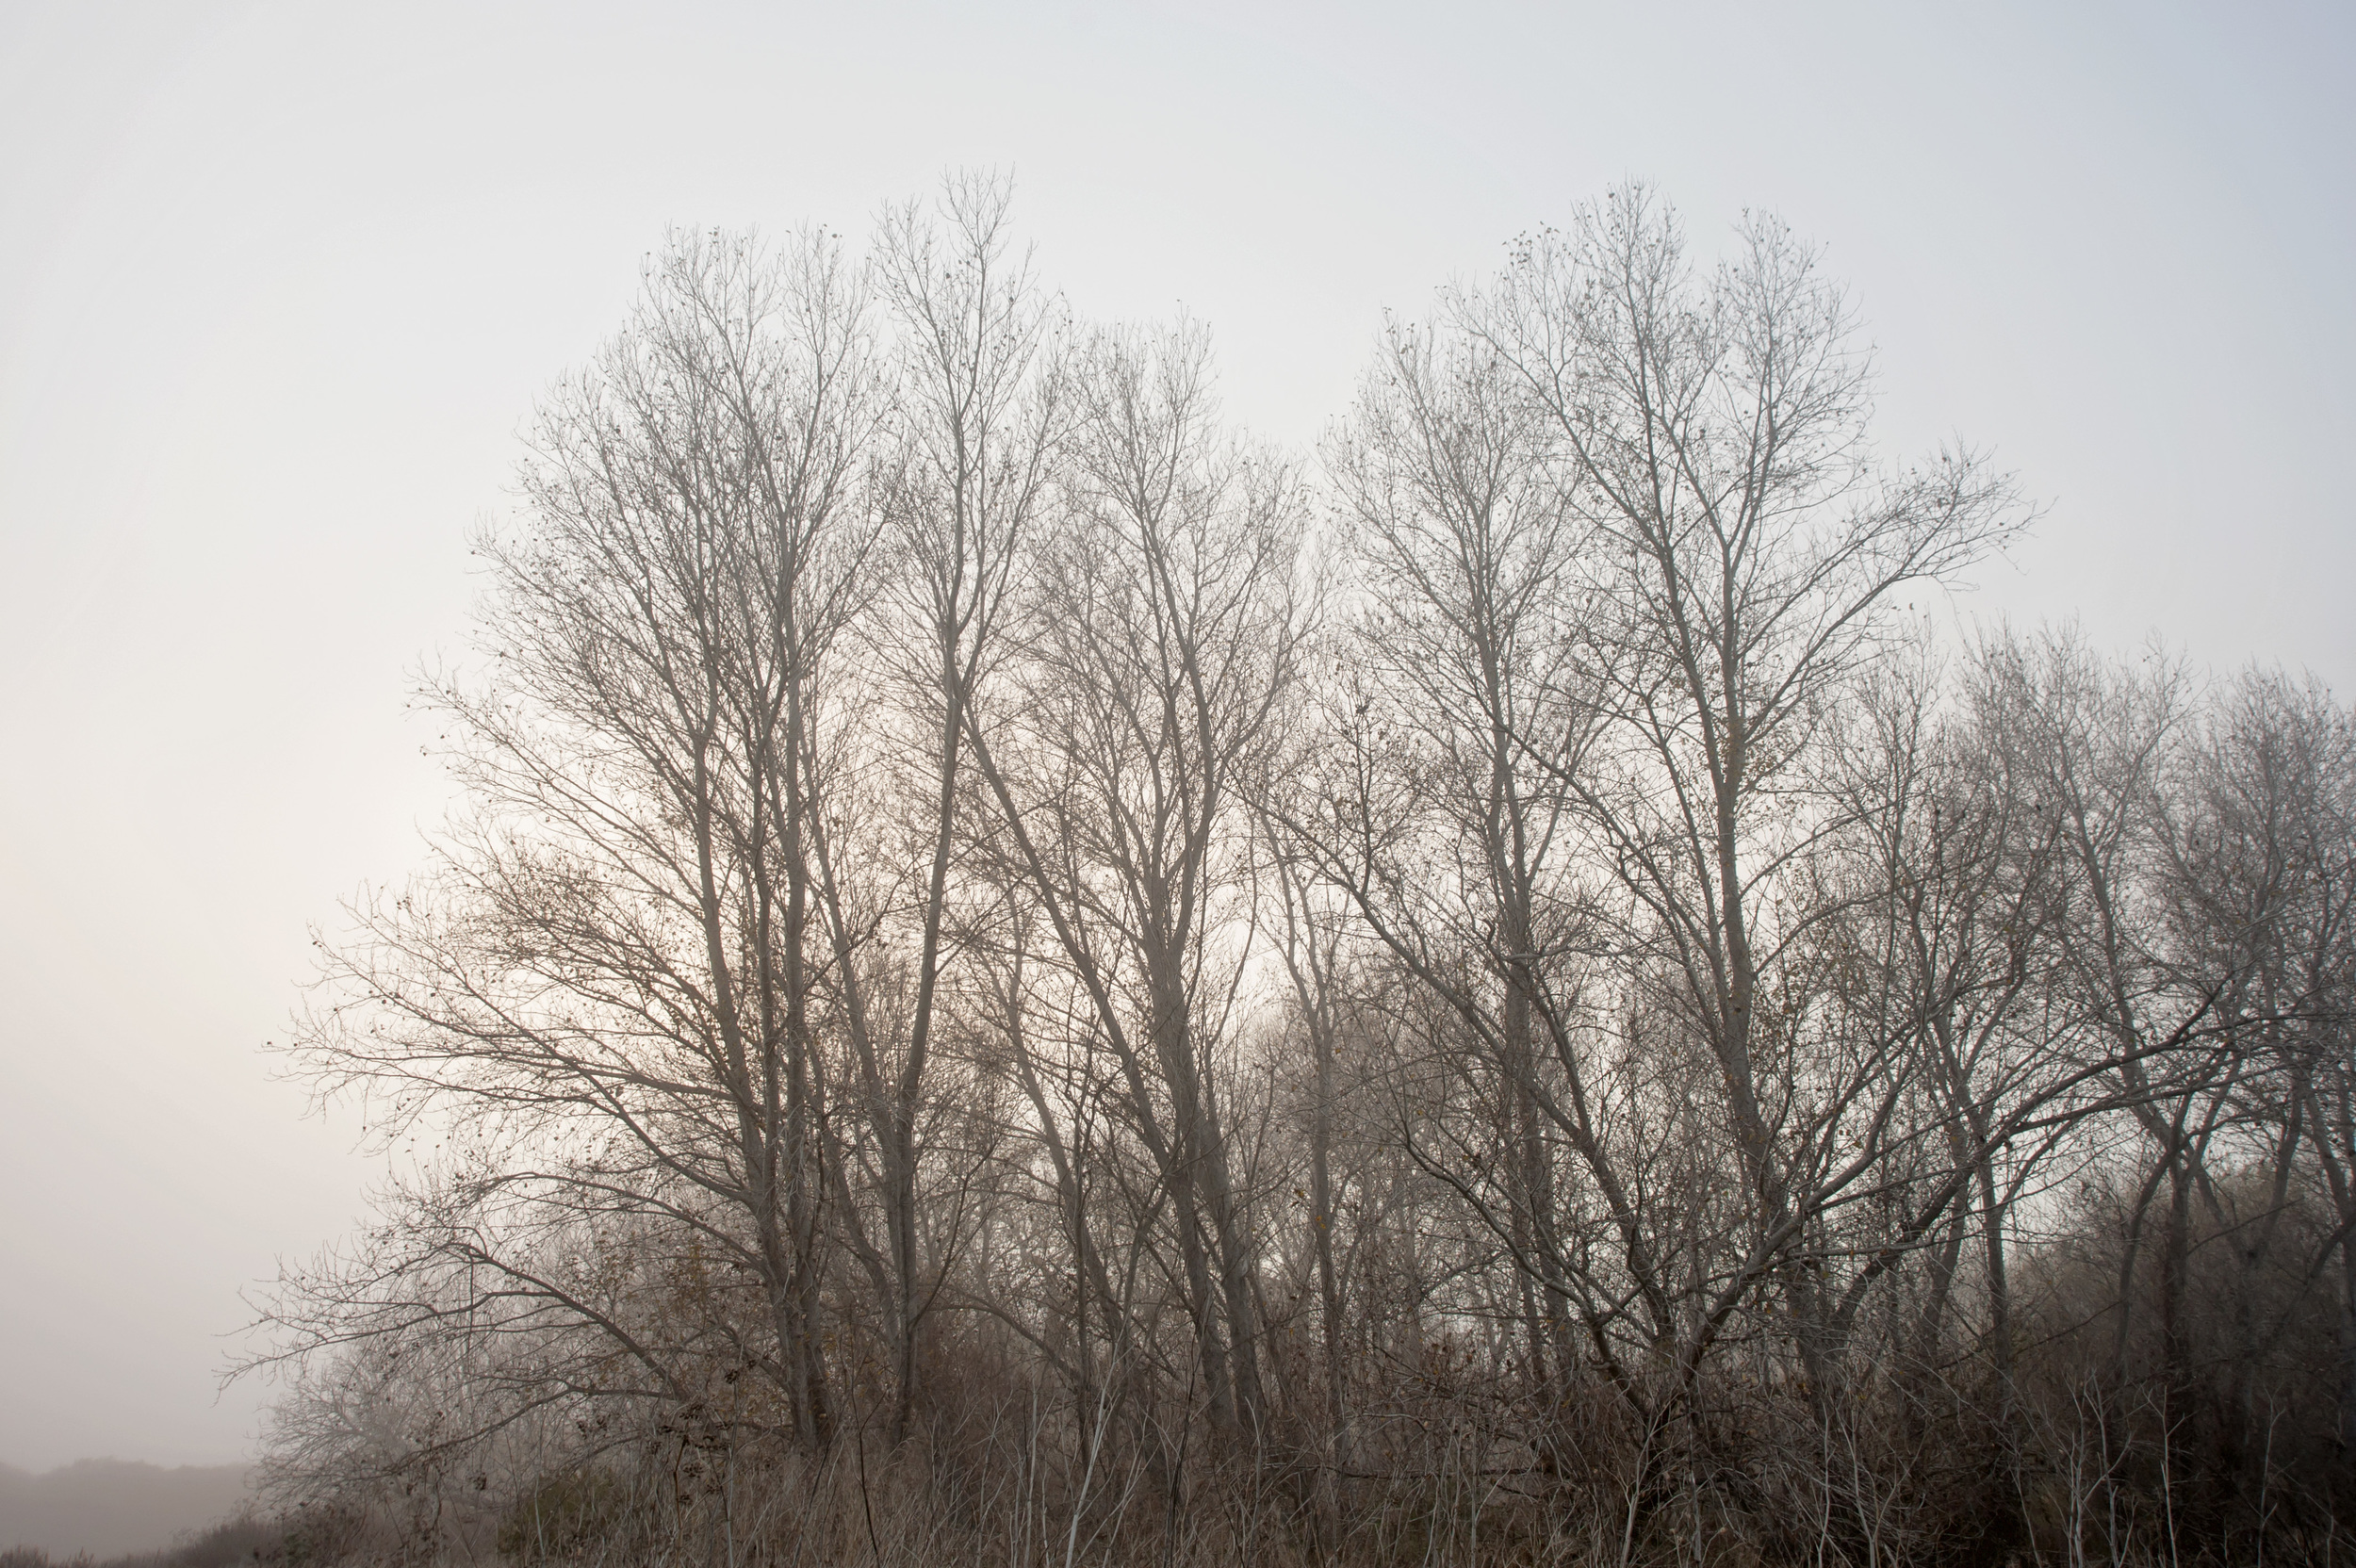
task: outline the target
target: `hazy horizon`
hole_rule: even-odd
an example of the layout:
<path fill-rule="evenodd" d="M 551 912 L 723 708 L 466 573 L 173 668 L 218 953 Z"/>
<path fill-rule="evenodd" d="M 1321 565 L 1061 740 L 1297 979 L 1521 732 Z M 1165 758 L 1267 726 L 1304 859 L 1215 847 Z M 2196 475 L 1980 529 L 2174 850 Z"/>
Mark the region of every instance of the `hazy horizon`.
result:
<path fill-rule="evenodd" d="M 898 9 L 891 19 L 728 8 L 421 7 L 372 23 L 281 6 L 14 6 L 0 24 L 0 624 L 12 765 L 0 784 L 0 974 L 14 1004 L 0 1035 L 0 1177 L 8 1186 L 0 1337 L 23 1351 L 0 1376 L 0 1462 L 37 1473 L 99 1455 L 168 1465 L 248 1460 L 265 1385 L 213 1386 L 245 1315 L 237 1292 L 346 1233 L 384 1162 L 357 1152 L 353 1119 L 314 1119 L 267 1054 L 311 969 L 307 931 L 361 885 L 400 882 L 449 796 L 403 701 L 418 662 L 465 651 L 471 527 L 503 512 L 532 400 L 615 330 L 668 226 L 826 224 L 858 242 L 885 203 L 929 195 L 951 167 L 1012 170 L 1016 223 L 1047 278 L 1095 318 L 1198 317 L 1215 334 L 1223 402 L 1237 423 L 1302 452 L 1347 406 L 1386 309 L 1419 317 L 1442 284 L 1493 270 L 1510 241 L 1632 176 L 1654 183 L 1710 256 L 1746 208 L 1772 210 L 1823 250 L 1879 351 L 1881 449 L 1897 459 L 1956 438 L 1991 451 L 2045 516 L 1961 609 L 2026 625 L 2074 618 L 2107 651 L 2156 637 L 2202 668 L 2275 662 L 2356 688 L 2356 533 L 2331 464 L 2356 415 L 2349 72 L 2356 26 L 2337 8 L 1998 8 L 1965 18 L 1824 5 L 1790 17 L 1718 6 L 1674 24 L 1608 12 L 1489 7 L 1435 23 L 1405 8 L 1201 7 L 1113 16 L 1069 6 Z"/>
<path fill-rule="evenodd" d="M 30 1546 L 61 1557 L 86 1552 L 102 1559 L 164 1548 L 184 1533 L 194 1532 L 237 1511 L 250 1497 L 251 1464 L 163 1467 L 143 1462 L 100 1458 L 79 1460 L 37 1474 L 0 1462 L 0 1541 L 8 1548 Z"/>

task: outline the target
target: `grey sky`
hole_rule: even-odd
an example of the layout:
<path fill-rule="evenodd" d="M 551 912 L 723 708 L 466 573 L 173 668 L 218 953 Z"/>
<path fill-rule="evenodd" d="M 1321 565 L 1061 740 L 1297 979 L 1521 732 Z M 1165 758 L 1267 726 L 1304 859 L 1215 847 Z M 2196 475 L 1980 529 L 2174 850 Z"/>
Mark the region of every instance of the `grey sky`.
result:
<path fill-rule="evenodd" d="M 1883 438 L 1899 454 L 1956 435 L 1992 449 L 2050 514 L 1966 609 L 2027 621 L 2078 615 L 2097 643 L 2123 648 L 2156 631 L 2204 664 L 2275 660 L 2356 687 L 2356 523 L 2344 483 L 2356 363 L 2356 27 L 2345 7 L 1987 6 L 1299 6 L 695 7 L 9 4 L 0 22 L 0 1462 L 42 1468 L 88 1453 L 181 1462 L 246 1453 L 260 1390 L 212 1391 L 242 1285 L 347 1229 L 371 1171 L 351 1123 L 312 1121 L 257 1048 L 278 1035 L 309 963 L 304 928 L 365 881 L 399 880 L 445 797 L 402 707 L 410 667 L 465 634 L 468 526 L 498 507 L 533 395 L 614 328 L 664 225 L 825 222 L 857 240 L 883 201 L 929 192 L 948 165 L 1009 166 L 1043 271 L 1088 315 L 1197 314 L 1216 331 L 1229 410 L 1270 437 L 1305 445 L 1344 407 L 1383 306 L 1420 313 L 1437 284 L 1491 270 L 1508 239 L 1632 174 L 1659 183 L 1707 253 L 1745 206 L 1773 209 L 1826 248 L 1881 349 Z"/>

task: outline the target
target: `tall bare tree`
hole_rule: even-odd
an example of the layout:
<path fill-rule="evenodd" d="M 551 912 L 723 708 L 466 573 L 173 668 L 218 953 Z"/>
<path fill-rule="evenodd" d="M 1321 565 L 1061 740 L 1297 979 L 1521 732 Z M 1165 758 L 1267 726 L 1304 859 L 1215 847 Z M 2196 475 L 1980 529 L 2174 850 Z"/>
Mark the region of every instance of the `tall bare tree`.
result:
<path fill-rule="evenodd" d="M 1232 1011 L 1251 916 L 1250 890 L 1237 886 L 1250 833 L 1240 789 L 1293 670 L 1303 626 L 1301 501 L 1285 467 L 1220 439 L 1215 421 L 1206 336 L 1189 326 L 1163 337 L 1106 333 L 1084 350 L 1071 378 L 1075 415 L 1065 452 L 1072 473 L 1058 528 L 1043 537 L 1027 649 L 991 710 L 972 710 L 973 758 L 996 800 L 1015 867 L 1039 906 L 1120 1075 L 1131 1129 L 1148 1150 L 1169 1200 L 1209 1405 L 1221 1428 L 1250 1438 L 1263 1417 L 1253 1242 L 1223 1105 L 1221 1063 L 1238 1037 Z"/>
<path fill-rule="evenodd" d="M 1747 1258 L 1722 1285 L 1713 1316 L 1804 1247 L 1813 1217 L 1873 1167 L 1873 1149 L 1837 1159 L 1831 1118 L 1860 1102 L 1871 1112 L 1877 1064 L 1860 1061 L 1820 1086 L 1765 1018 L 1780 964 L 1815 915 L 1793 898 L 1772 909 L 1797 856 L 1842 823 L 1806 765 L 1842 687 L 1889 644 L 1899 588 L 1951 580 L 2025 524 L 2007 483 L 1969 452 L 1944 452 L 1923 467 L 1888 471 L 1868 444 L 1871 377 L 1844 297 L 1781 224 L 1755 217 L 1741 229 L 1739 253 L 1704 282 L 1692 274 L 1679 224 L 1648 191 L 1632 187 L 1582 212 L 1569 234 L 1532 240 L 1494 287 L 1459 296 L 1455 319 L 1515 375 L 1593 541 L 1583 558 L 1610 619 L 1595 635 L 1612 651 L 1598 738 L 1565 772 L 1635 911 L 1627 937 L 1676 978 L 1676 1002 L 1717 1065 L 1725 1115 L 1753 1206 Z M 1783 1274 L 1810 1384 L 1826 1385 L 1825 1305 L 1812 1267 Z"/>
<path fill-rule="evenodd" d="M 894 396 L 877 498 L 888 533 L 879 597 L 891 612 L 873 626 L 867 644 L 904 718 L 894 750 L 906 789 L 892 804 L 885 835 L 923 870 L 913 892 L 915 959 L 896 1009 L 872 999 L 861 955 L 880 931 L 885 912 L 860 907 L 825 855 L 819 866 L 860 1096 L 876 1151 L 889 1259 L 878 1282 L 890 1299 L 886 1331 L 896 1366 L 892 1441 L 905 1441 L 918 1391 L 918 1330 L 941 1284 L 937 1261 L 922 1255 L 918 1127 L 927 1109 L 926 1078 L 939 1027 L 969 710 L 977 685 L 1001 651 L 1024 535 L 1036 525 L 1051 477 L 1058 415 L 1051 342 L 1055 317 L 1022 259 L 1008 255 L 1006 181 L 970 174 L 947 182 L 937 217 L 913 204 L 886 214 L 874 266 L 896 335 Z"/>
<path fill-rule="evenodd" d="M 620 1204 L 662 1215 L 750 1274 L 768 1331 L 743 1357 L 771 1381 L 801 1437 L 817 1442 L 831 1420 L 820 1310 L 823 1187 L 814 1125 L 822 1113 L 811 967 L 824 961 L 813 908 L 814 727 L 835 640 L 859 603 L 873 531 L 852 486 L 878 412 L 856 277 L 832 242 L 810 236 L 773 254 L 747 238 L 680 237 L 650 270 L 646 299 L 625 334 L 544 406 L 524 480 L 524 526 L 483 542 L 493 578 L 483 640 L 492 671 L 483 682 L 437 681 L 426 696 L 450 721 L 449 756 L 472 809 L 443 843 L 439 870 L 402 897 L 366 905 L 357 939 L 327 952 L 335 1005 L 313 1015 L 295 1049 L 322 1084 L 370 1089 L 380 1129 L 488 1115 L 513 1153 L 483 1184 L 549 1189 L 561 1206 Z M 519 1261 L 486 1248 L 478 1261 L 559 1315 L 594 1316 Z"/>

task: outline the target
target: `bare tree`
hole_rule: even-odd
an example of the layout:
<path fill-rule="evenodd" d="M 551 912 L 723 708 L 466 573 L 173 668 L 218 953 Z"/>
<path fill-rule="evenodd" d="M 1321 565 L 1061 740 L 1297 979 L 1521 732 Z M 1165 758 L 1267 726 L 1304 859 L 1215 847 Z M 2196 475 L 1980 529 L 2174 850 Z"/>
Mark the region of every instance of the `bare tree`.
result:
<path fill-rule="evenodd" d="M 1718 1066 L 1727 1121 L 1754 1208 L 1748 1258 L 1721 1287 L 1713 1316 L 1804 1245 L 1814 1216 L 1873 1166 L 1874 1147 L 1838 1158 L 1832 1122 L 1857 1105 L 1873 1121 L 1875 1064 L 1857 1063 L 1837 1081 L 1813 1086 L 1762 1018 L 1782 961 L 1817 916 L 1787 896 L 1780 920 L 1769 911 L 1797 855 L 1843 825 L 1806 766 L 1837 693 L 1889 643 L 1899 587 L 1949 580 L 2023 526 L 2007 483 L 1968 452 L 1944 452 L 1925 467 L 1886 474 L 1869 447 L 1870 376 L 1841 292 L 1819 274 L 1814 255 L 1770 219 L 1746 221 L 1738 255 L 1702 286 L 1691 276 L 1677 222 L 1645 191 L 1632 188 L 1582 213 L 1571 235 L 1530 242 L 1494 289 L 1460 298 L 1456 319 L 1512 370 L 1547 433 L 1594 543 L 1585 556 L 1614 620 L 1596 630 L 1612 656 L 1600 703 L 1604 732 L 1565 773 L 1641 919 L 1628 934 L 1677 979 L 1677 1002 Z M 1810 1386 L 1828 1380 L 1825 1308 L 1814 1266 L 1785 1274 Z"/>
<path fill-rule="evenodd" d="M 1289 807 L 1290 825 L 1392 954 L 1445 1004 L 1493 1074 L 1494 1112 L 1464 1129 L 1403 1105 L 1404 1146 L 1474 1204 L 1519 1266 L 1524 1352 L 1535 1386 L 1544 1389 L 1582 1356 L 1569 1337 L 1578 1320 L 1593 1354 L 1620 1375 L 1620 1314 L 1633 1309 L 1637 1343 L 1655 1346 L 1676 1334 L 1659 1252 L 1611 1144 L 1612 1107 L 1595 1077 L 1584 1003 L 1594 939 L 1592 864 L 1562 778 L 1579 766 L 1595 710 L 1587 697 L 1590 605 L 1572 573 L 1586 533 L 1546 463 L 1545 433 L 1493 353 L 1460 339 L 1396 325 L 1329 462 L 1347 501 L 1366 612 L 1334 690 L 1334 764 L 1309 773 Z M 1554 1147 L 1576 1149 L 1618 1248 L 1611 1273 L 1597 1271 L 1584 1223 L 1558 1210 Z"/>
<path fill-rule="evenodd" d="M 628 331 L 545 405 L 525 476 L 526 526 L 483 542 L 494 576 L 483 643 L 493 668 L 483 682 L 436 681 L 426 699 L 450 719 L 450 759 L 473 808 L 443 843 L 441 870 L 402 896 L 362 906 L 358 939 L 325 950 L 334 1006 L 313 1015 L 294 1050 L 324 1086 L 368 1088 L 378 1127 L 394 1131 L 455 1118 L 501 1139 L 507 1153 L 478 1184 L 537 1189 L 560 1207 L 617 1205 L 661 1217 L 750 1276 L 764 1309 L 765 1338 L 743 1346 L 742 1360 L 770 1380 L 804 1441 L 822 1440 L 831 1420 L 819 1302 L 823 1191 L 815 1124 L 824 1112 L 810 1004 L 817 936 L 812 905 L 813 742 L 829 651 L 857 605 L 872 533 L 851 487 L 877 414 L 857 281 L 833 244 L 812 236 L 774 255 L 746 239 L 679 239 L 649 272 L 646 298 Z M 503 1250 L 483 1247 L 474 1262 L 558 1315 L 597 1319 Z"/>
<path fill-rule="evenodd" d="M 908 777 L 888 830 L 924 870 L 915 894 L 915 959 L 903 1005 L 889 1018 L 869 995 L 859 956 L 879 932 L 882 911 L 863 911 L 851 901 L 818 828 L 819 867 L 859 1084 L 877 1156 L 889 1259 L 882 1281 L 897 1383 L 890 1431 L 895 1446 L 906 1439 L 917 1394 L 917 1331 L 939 1288 L 938 1261 L 921 1256 L 918 1131 L 938 1027 L 968 714 L 977 683 L 999 656 L 1020 550 L 1044 502 L 1057 425 L 1056 400 L 1047 340 L 1054 320 L 1023 262 L 1009 259 L 1005 180 L 963 175 L 946 184 L 938 222 L 913 204 L 886 215 L 875 266 L 882 295 L 899 333 L 892 436 L 879 498 L 891 543 L 881 596 L 892 611 L 867 643 L 908 718 L 898 758 Z"/>
<path fill-rule="evenodd" d="M 2274 1348 L 2296 1327 L 2299 1305 L 2339 1255 L 2343 1279 L 2339 1317 L 2347 1319 L 2346 1258 L 2352 1210 L 2346 1201 L 2348 1159 L 2335 1080 L 2346 1075 L 2356 948 L 2351 937 L 2351 824 L 2356 824 L 2356 750 L 2348 715 L 2321 689 L 2250 670 L 2225 689 L 2178 752 L 2156 809 L 2158 916 L 2178 990 L 2215 998 L 2215 1039 L 2231 1068 L 2220 1076 L 2217 1138 L 2238 1183 L 2196 1171 L 2196 1187 L 2229 1257 L 2230 1324 L 2218 1413 L 2217 1468 L 2228 1490 L 2245 1488 L 2265 1446 L 2258 1406 Z M 2319 1172 L 2336 1225 L 2301 1224 L 2302 1200 Z"/>
<path fill-rule="evenodd" d="M 1059 528 L 1043 538 L 1025 659 L 1006 676 L 996 707 L 970 710 L 973 760 L 998 805 L 1011 865 L 1039 906 L 1125 1090 L 1124 1112 L 1168 1195 L 1206 1395 L 1219 1427 L 1249 1437 L 1262 1418 L 1253 1246 L 1222 1105 L 1221 1059 L 1236 1043 L 1232 1009 L 1251 921 L 1249 890 L 1236 886 L 1248 836 L 1239 787 L 1292 671 L 1303 620 L 1299 564 L 1302 510 L 1284 468 L 1219 440 L 1214 421 L 1206 338 L 1185 327 L 1162 339 L 1107 333 L 1088 348 L 1072 372 L 1072 486 Z"/>

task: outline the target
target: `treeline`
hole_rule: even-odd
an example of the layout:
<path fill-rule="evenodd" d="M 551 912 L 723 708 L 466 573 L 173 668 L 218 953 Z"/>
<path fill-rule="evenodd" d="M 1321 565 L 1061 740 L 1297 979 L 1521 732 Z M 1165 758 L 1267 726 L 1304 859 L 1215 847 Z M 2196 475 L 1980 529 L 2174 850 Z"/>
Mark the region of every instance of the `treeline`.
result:
<path fill-rule="evenodd" d="M 1075 322 L 1008 241 L 1003 186 L 957 179 L 937 206 L 888 213 L 860 261 L 829 236 L 675 239 L 621 334 L 539 408 L 514 518 L 485 533 L 479 659 L 425 690 L 466 802 L 426 874 L 355 909 L 290 1049 L 301 1070 L 417 1149 L 372 1233 L 281 1284 L 267 1312 L 288 1383 L 269 1458 L 279 1497 L 338 1552 L 633 1561 L 1828 1562 L 2330 1560 L 2356 1498 L 2356 1063 L 2350 1054 L 2356 727 L 2320 685 L 2258 670 L 2225 681 L 2006 630 L 1943 652 L 1918 612 L 2029 522 L 2007 480 L 1968 449 L 1892 468 L 1869 445 L 1872 373 L 1842 292 L 1778 223 L 1750 220 L 1723 265 L 1698 266 L 1657 198 L 1626 189 L 1384 335 L 1354 404 L 1311 462 L 1223 427 L 1202 329 Z"/>
<path fill-rule="evenodd" d="M 248 1511 L 203 1529 L 188 1532 L 176 1545 L 150 1552 L 137 1552 L 101 1559 L 89 1551 L 59 1558 L 40 1547 L 18 1545 L 0 1551 L 0 1568 L 230 1568 L 262 1560 L 274 1561 L 303 1560 L 308 1539 L 275 1523 L 267 1522 Z"/>

